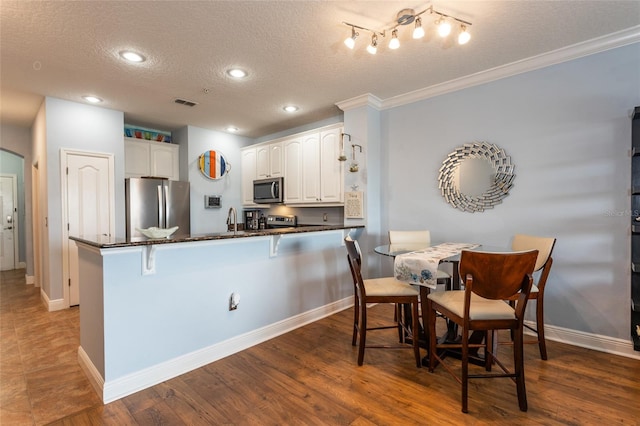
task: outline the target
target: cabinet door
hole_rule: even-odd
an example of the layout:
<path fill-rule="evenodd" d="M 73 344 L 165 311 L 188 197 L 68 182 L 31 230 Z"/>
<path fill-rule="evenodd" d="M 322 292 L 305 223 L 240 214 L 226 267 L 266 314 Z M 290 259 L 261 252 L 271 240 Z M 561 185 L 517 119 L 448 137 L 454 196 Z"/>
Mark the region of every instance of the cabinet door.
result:
<path fill-rule="evenodd" d="M 158 142 L 149 142 L 150 150 L 150 172 L 153 177 L 164 177 L 173 180 L 179 180 L 179 146 L 170 144 Z"/>
<path fill-rule="evenodd" d="M 256 148 L 246 148 L 241 150 L 241 163 L 242 185 L 242 201 L 243 205 L 253 205 L 253 181 L 257 178 L 256 169 L 257 165 L 256 160 Z"/>
<path fill-rule="evenodd" d="M 319 133 L 313 133 L 302 136 L 302 186 L 303 202 L 307 202 L 311 203 L 320 201 L 320 164 Z"/>
<path fill-rule="evenodd" d="M 270 153 L 268 145 L 263 145 L 256 148 L 256 167 L 257 179 L 262 179 L 270 177 Z"/>
<path fill-rule="evenodd" d="M 284 166 L 283 145 L 282 141 L 277 143 L 269 144 L 269 171 L 270 177 L 278 177 L 283 176 Z"/>
<path fill-rule="evenodd" d="M 147 176 L 150 176 L 149 159 L 149 154 L 150 150 L 148 141 L 131 139 L 124 139 L 125 157 L 125 178 Z"/>
<path fill-rule="evenodd" d="M 342 128 L 321 131 L 320 135 L 320 198 L 322 202 L 343 202 L 344 162 L 338 161 L 340 153 L 340 141 Z"/>
<path fill-rule="evenodd" d="M 284 160 L 284 203 L 299 203 L 303 202 L 302 189 L 303 172 L 302 159 L 302 142 L 300 138 L 296 138 L 284 142 L 283 146 Z"/>

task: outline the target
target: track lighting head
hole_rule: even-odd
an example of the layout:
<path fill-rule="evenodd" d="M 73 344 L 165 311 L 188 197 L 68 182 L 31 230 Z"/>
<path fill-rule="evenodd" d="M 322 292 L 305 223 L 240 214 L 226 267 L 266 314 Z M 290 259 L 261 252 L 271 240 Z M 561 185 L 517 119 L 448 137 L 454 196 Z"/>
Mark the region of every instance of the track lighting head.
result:
<path fill-rule="evenodd" d="M 459 34 L 458 39 L 458 43 L 461 45 L 465 44 L 469 41 L 471 37 L 467 30 L 466 26 L 463 23 L 461 26 L 461 31 Z"/>
<path fill-rule="evenodd" d="M 451 31 L 451 25 L 445 18 L 441 16 L 436 22 L 436 25 L 438 25 L 438 33 L 441 37 L 445 37 L 449 35 Z"/>
<path fill-rule="evenodd" d="M 423 37 L 424 37 L 425 33 L 423 28 L 422 27 L 421 23 L 421 19 L 419 16 L 415 21 L 415 27 L 413 31 L 413 38 L 415 39 L 419 39 Z"/>
<path fill-rule="evenodd" d="M 359 35 L 360 34 L 356 32 L 354 27 L 353 26 L 351 27 L 352 33 L 351 31 L 351 36 L 346 38 L 344 41 L 345 45 L 350 49 L 353 49 L 355 45 L 355 41 L 356 39 Z"/>
<path fill-rule="evenodd" d="M 397 29 L 394 29 L 392 32 L 391 38 L 388 45 L 390 49 L 395 49 L 399 48 L 400 44 L 397 34 Z"/>
<path fill-rule="evenodd" d="M 375 55 L 377 52 L 377 34 L 373 33 L 371 43 L 368 47 L 367 45 L 367 50 L 370 54 Z"/>

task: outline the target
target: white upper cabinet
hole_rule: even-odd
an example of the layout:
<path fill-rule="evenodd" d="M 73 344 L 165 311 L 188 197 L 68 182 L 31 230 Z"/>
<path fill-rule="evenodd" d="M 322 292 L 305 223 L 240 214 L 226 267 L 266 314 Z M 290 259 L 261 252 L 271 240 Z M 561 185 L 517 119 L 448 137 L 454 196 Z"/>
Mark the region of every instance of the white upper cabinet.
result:
<path fill-rule="evenodd" d="M 171 180 L 179 180 L 179 145 L 131 138 L 125 138 L 124 142 L 125 146 L 125 177 L 135 177 L 150 176 L 167 178 Z"/>
<path fill-rule="evenodd" d="M 329 126 L 246 148 L 242 149 L 243 205 L 253 205 L 253 180 L 280 176 L 284 177 L 284 205 L 310 205 L 314 204 L 331 205 L 341 205 L 344 201 L 344 162 L 337 161 L 340 154 L 340 140 L 342 133 L 342 124 Z"/>
<path fill-rule="evenodd" d="M 302 188 L 302 173 L 303 167 L 302 158 L 302 153 L 303 147 L 301 138 L 293 138 L 283 142 L 284 160 L 284 204 L 303 203 Z"/>
<path fill-rule="evenodd" d="M 266 178 L 283 176 L 283 147 L 282 142 L 272 143 L 258 146 L 256 154 L 257 156 L 257 179 L 262 179 Z"/>
<path fill-rule="evenodd" d="M 319 133 L 315 132 L 314 133 L 305 135 L 302 139 L 302 161 L 303 165 L 302 176 L 302 180 L 303 202 L 310 203 L 321 202 L 321 196 L 320 185 L 321 180 L 320 173 L 320 144 Z"/>
<path fill-rule="evenodd" d="M 292 139 L 285 141 L 285 189 L 285 204 L 342 204 L 344 199 L 343 190 L 344 181 L 343 162 L 338 161 L 342 127 L 329 127 L 317 131 L 307 132 L 296 136 Z"/>
<path fill-rule="evenodd" d="M 324 203 L 344 203 L 344 162 L 338 161 L 340 154 L 340 140 L 342 136 L 342 128 L 321 131 L 319 136 L 320 162 L 320 201 Z"/>
<path fill-rule="evenodd" d="M 242 184 L 242 201 L 243 205 L 253 205 L 253 182 L 257 177 L 257 150 L 255 147 L 241 148 L 241 162 Z"/>

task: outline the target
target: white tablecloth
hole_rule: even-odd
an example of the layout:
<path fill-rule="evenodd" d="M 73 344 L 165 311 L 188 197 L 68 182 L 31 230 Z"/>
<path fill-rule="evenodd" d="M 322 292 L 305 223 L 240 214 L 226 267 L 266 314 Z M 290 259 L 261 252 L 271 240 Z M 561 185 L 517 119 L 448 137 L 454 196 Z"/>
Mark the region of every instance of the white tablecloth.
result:
<path fill-rule="evenodd" d="M 396 255 L 394 263 L 394 276 L 399 280 L 435 289 L 437 284 L 437 271 L 439 263 L 444 259 L 458 254 L 464 249 L 472 249 L 480 246 L 479 244 L 463 243 L 443 243 L 434 246 L 404 254 Z"/>

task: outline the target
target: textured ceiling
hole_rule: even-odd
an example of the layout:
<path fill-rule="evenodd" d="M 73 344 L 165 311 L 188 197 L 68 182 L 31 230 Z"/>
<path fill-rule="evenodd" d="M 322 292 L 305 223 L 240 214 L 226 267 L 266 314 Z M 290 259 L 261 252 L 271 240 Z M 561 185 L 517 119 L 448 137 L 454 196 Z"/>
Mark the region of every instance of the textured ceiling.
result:
<path fill-rule="evenodd" d="M 44 95 L 83 103 L 82 96 L 90 93 L 105 100 L 100 106 L 125 112 L 125 122 L 169 131 L 187 125 L 222 131 L 230 124 L 239 128 L 241 136 L 258 137 L 333 116 L 339 112 L 334 103 L 367 93 L 386 99 L 640 25 L 640 1 L 440 1 L 436 2 L 404 1 L 0 1 L 0 119 L 5 123 L 30 126 Z M 410 7 L 421 11 L 431 4 L 438 10 L 471 22 L 472 41 L 463 46 L 434 36 L 433 15 L 423 14 L 423 26 L 428 34 L 422 40 L 412 40 L 409 27 L 400 27 L 400 49 L 390 51 L 384 38 L 375 57 L 364 50 L 368 36 L 363 30 L 353 52 L 341 43 L 351 30 L 342 21 L 380 30 L 391 27 L 399 10 Z M 125 64 L 117 54 L 124 49 L 138 50 L 149 59 L 140 65 Z M 234 65 L 249 71 L 249 77 L 241 82 L 230 79 L 224 72 Z M 176 97 L 198 102 L 193 109 L 173 103 Z M 301 107 L 296 114 L 286 114 L 281 107 L 289 102 Z"/>

